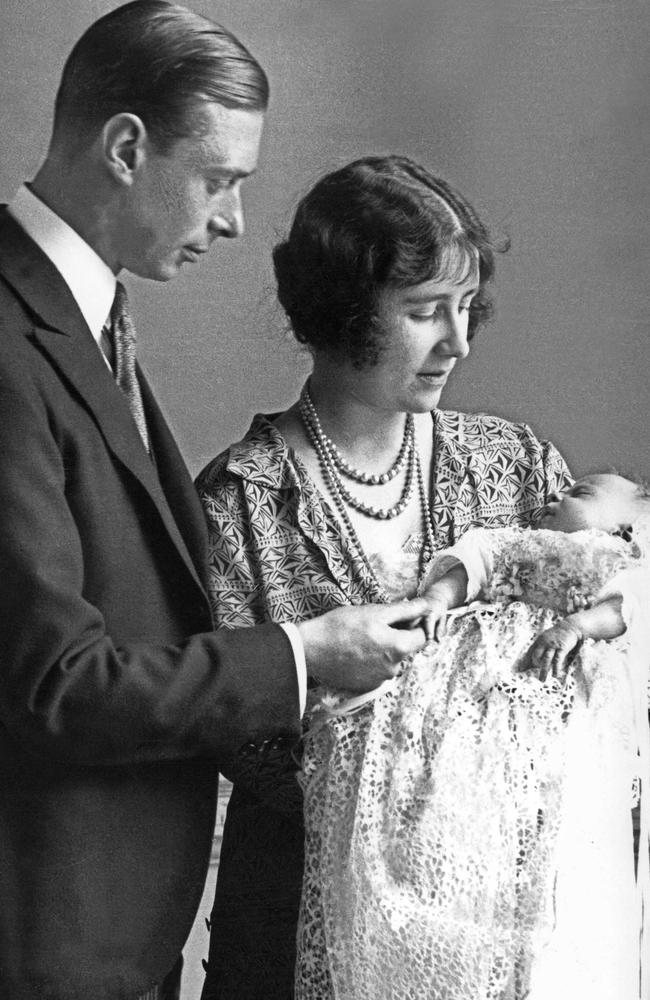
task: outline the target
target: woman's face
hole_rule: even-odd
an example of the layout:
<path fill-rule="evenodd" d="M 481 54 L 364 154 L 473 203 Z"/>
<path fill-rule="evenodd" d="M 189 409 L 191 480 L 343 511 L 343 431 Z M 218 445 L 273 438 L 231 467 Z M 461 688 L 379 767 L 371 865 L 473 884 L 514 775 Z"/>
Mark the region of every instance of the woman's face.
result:
<path fill-rule="evenodd" d="M 404 288 L 390 288 L 381 293 L 378 306 L 378 317 L 383 331 L 382 348 L 377 364 L 360 370 L 351 368 L 346 374 L 355 396 L 361 401 L 380 410 L 418 412 L 428 412 L 437 406 L 443 389 L 458 360 L 467 356 L 469 349 L 467 338 L 469 307 L 479 285 L 478 265 L 474 263 L 461 281 L 450 279 L 434 280 Z"/>

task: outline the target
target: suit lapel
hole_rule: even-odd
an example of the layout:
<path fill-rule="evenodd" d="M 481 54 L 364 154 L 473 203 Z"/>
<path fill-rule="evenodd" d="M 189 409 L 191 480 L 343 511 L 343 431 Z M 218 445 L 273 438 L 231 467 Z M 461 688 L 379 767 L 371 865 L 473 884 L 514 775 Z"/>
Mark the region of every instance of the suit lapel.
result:
<path fill-rule="evenodd" d="M 116 384 L 69 289 L 54 266 L 6 211 L 0 212 L 0 273 L 12 287 L 34 320 L 33 337 L 62 376 L 83 400 L 99 427 L 109 448 L 120 462 L 132 473 L 152 499 L 171 538 L 198 585 L 204 586 L 163 490 L 162 479 L 173 485 L 173 501 L 179 515 L 187 512 L 190 528 L 188 539 L 203 575 L 203 562 L 199 538 L 202 521 L 197 501 L 194 511 L 187 494 L 193 488 L 187 470 L 150 390 L 145 381 L 147 419 L 152 421 L 152 437 L 161 469 L 160 477 L 145 450 L 125 399 Z M 178 476 L 179 483 L 172 482 Z"/>
<path fill-rule="evenodd" d="M 149 433 L 154 453 L 157 458 L 159 482 L 177 523 L 184 526 L 184 540 L 203 586 L 207 588 L 207 533 L 206 520 L 198 495 L 181 454 L 143 372 L 138 367 L 138 372 Z"/>

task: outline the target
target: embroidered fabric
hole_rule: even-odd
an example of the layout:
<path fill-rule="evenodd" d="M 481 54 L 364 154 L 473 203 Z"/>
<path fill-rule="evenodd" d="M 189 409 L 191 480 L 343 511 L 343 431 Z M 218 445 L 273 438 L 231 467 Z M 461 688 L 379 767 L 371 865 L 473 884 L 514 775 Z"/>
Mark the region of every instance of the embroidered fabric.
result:
<path fill-rule="evenodd" d="M 508 529 L 465 534 L 463 547 L 491 570 L 477 592 L 491 601 L 454 618 L 446 638 L 412 659 L 390 690 L 351 714 L 317 712 L 306 742 L 302 778 L 305 793 L 306 853 L 298 944 L 296 1000 L 567 1000 L 586 995 L 592 1000 L 629 1000 L 639 997 L 641 901 L 635 884 L 630 811 L 632 781 L 640 774 L 639 745 L 648 735 L 639 733 L 639 676 L 647 677 L 647 655 L 635 656 L 634 624 L 622 638 L 608 643 L 586 642 L 572 666 L 566 687 L 554 680 L 545 684 L 516 670 L 535 636 L 572 608 L 592 602 L 613 575 L 637 570 L 638 561 L 622 541 L 588 531 L 574 535 Z"/>

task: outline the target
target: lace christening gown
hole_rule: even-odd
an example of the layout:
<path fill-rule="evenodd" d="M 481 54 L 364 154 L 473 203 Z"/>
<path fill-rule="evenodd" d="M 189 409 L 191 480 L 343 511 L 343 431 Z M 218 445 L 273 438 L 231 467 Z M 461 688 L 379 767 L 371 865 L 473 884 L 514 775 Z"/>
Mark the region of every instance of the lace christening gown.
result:
<path fill-rule="evenodd" d="M 647 764 L 646 678 L 648 631 L 639 599 L 648 592 L 638 548 L 598 532 L 558 533 L 507 528 L 472 530 L 434 561 L 434 575 L 459 558 L 468 568 L 471 596 L 483 600 L 456 614 L 444 639 L 413 658 L 387 692 L 351 711 L 331 697 L 316 709 L 304 756 L 306 860 L 299 936 L 296 997 L 302 1000 L 634 1000 L 641 996 L 639 981 L 640 894 L 635 882 L 631 824 L 632 787 Z M 609 593 L 622 594 L 627 633 L 611 643 L 586 641 L 572 664 L 566 686 L 516 671 L 532 640 L 561 616 Z M 647 867 L 647 823 L 644 819 L 646 841 L 639 865 Z M 404 589 L 403 566 L 394 575 Z"/>

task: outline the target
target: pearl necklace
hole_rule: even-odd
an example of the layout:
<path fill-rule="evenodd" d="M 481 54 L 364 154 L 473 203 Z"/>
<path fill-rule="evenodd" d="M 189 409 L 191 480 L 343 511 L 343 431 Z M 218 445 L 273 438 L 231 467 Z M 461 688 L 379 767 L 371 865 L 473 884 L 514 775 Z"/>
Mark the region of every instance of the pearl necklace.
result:
<path fill-rule="evenodd" d="M 306 385 L 300 397 L 300 413 L 312 444 L 317 452 L 324 476 L 333 493 L 341 496 L 348 505 L 368 517 L 384 520 L 389 520 L 398 516 L 405 510 L 412 498 L 416 480 L 416 455 L 413 418 L 410 413 L 407 417 L 404 437 L 398 457 L 388 473 L 373 475 L 354 470 L 342 460 L 336 446 L 324 433 L 317 413 Z M 371 485 L 380 485 L 392 479 L 406 462 L 407 470 L 403 489 L 399 501 L 389 508 L 368 504 L 350 492 L 343 482 L 342 474 L 361 482 Z"/>
<path fill-rule="evenodd" d="M 319 441 L 338 471 L 350 479 L 362 484 L 371 485 L 383 485 L 393 480 L 403 468 L 407 461 L 411 461 L 414 448 L 414 419 L 411 413 L 407 414 L 403 438 L 399 452 L 393 464 L 386 472 L 379 474 L 368 473 L 353 467 L 344 459 L 336 445 L 324 432 L 307 387 L 305 387 L 302 399 L 305 411 Z"/>
<path fill-rule="evenodd" d="M 383 591 L 361 544 L 347 510 L 348 505 L 366 516 L 384 520 L 394 518 L 405 509 L 413 494 L 413 481 L 417 483 L 425 539 L 420 558 L 420 568 L 418 587 L 423 578 L 426 565 L 435 552 L 435 537 L 427 499 L 419 453 L 416 446 L 413 415 L 408 414 L 404 440 L 395 464 L 408 461 L 407 481 L 399 502 L 391 508 L 378 508 L 365 504 L 347 490 L 342 481 L 334 456 L 339 456 L 338 450 L 323 431 L 306 383 L 302 391 L 299 402 L 300 414 L 308 436 L 317 454 L 325 482 L 333 497 L 339 514 L 354 547 L 381 591 Z M 367 477 L 362 481 L 372 485 L 384 484 L 383 477 L 360 473 Z M 406 459 L 401 460 L 402 451 Z"/>

